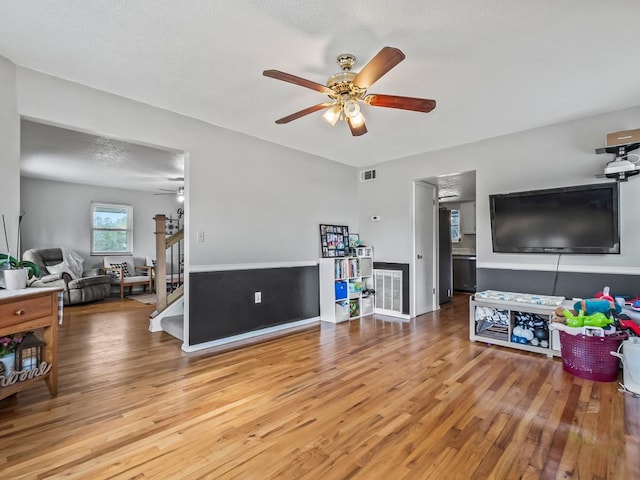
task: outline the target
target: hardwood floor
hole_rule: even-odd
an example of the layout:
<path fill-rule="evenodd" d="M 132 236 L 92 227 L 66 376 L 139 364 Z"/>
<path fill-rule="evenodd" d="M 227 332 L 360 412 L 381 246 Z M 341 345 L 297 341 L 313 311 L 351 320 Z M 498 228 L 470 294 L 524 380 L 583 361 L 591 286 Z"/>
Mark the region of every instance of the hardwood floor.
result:
<path fill-rule="evenodd" d="M 179 341 L 163 333 L 148 333 L 148 315 L 153 307 L 127 299 L 67 308 L 59 337 L 59 395 L 50 400 L 45 384 L 0 401 L 0 477 L 4 479 L 35 478 L 106 479 L 434 479 L 640 479 L 640 400 L 617 392 L 617 384 L 586 381 L 563 372 L 560 360 L 468 342 L 468 297 L 459 295 L 439 312 L 404 323 L 371 318 L 337 325 L 324 324 L 278 339 L 232 351 L 184 354 Z"/>

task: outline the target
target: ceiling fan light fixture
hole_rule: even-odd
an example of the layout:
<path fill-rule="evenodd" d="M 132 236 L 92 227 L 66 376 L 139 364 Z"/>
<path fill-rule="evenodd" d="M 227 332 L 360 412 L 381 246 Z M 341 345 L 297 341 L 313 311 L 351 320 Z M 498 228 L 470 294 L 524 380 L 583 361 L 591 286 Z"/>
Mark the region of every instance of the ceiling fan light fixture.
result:
<path fill-rule="evenodd" d="M 361 112 L 358 112 L 355 116 L 349 117 L 350 119 L 351 125 L 354 127 L 358 127 L 365 123 L 365 118 Z"/>
<path fill-rule="evenodd" d="M 328 123 L 332 126 L 334 126 L 340 118 L 341 110 L 340 106 L 336 105 L 335 105 L 329 109 L 322 115 L 324 119 Z"/>
<path fill-rule="evenodd" d="M 182 201 L 183 203 L 185 198 L 184 195 L 184 187 L 179 187 L 177 191 L 177 200 L 182 203 Z"/>
<path fill-rule="evenodd" d="M 344 105 L 343 109 L 346 116 L 353 120 L 356 116 L 361 115 L 360 112 L 360 108 L 358 104 L 355 100 L 351 99 L 348 99 L 344 104 Z"/>

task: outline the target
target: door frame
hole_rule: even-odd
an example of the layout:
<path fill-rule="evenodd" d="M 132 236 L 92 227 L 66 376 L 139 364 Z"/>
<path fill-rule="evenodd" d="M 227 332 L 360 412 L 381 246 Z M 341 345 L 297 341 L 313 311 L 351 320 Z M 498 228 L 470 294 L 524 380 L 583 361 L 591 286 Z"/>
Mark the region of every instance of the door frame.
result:
<path fill-rule="evenodd" d="M 440 309 L 437 299 L 439 285 L 437 277 L 438 273 L 438 252 L 437 237 L 438 233 L 437 218 L 438 201 L 437 203 L 438 187 L 423 180 L 416 180 L 412 182 L 412 228 L 413 232 L 412 249 L 412 258 L 410 263 L 412 291 L 410 305 L 410 317 L 413 318 L 416 316 L 418 300 L 418 295 L 428 295 L 428 292 L 420 292 L 417 283 L 417 269 L 419 264 L 426 268 L 426 275 L 431 276 L 433 286 L 430 303 L 433 307 L 433 311 Z M 417 235 L 416 220 L 418 216 L 424 214 L 426 206 L 417 204 L 416 193 L 416 184 L 420 184 L 432 188 L 432 216 L 434 224 L 432 226 L 432 251 L 428 253 L 424 251 L 424 257 L 422 262 L 417 262 L 417 250 L 416 241 Z"/>

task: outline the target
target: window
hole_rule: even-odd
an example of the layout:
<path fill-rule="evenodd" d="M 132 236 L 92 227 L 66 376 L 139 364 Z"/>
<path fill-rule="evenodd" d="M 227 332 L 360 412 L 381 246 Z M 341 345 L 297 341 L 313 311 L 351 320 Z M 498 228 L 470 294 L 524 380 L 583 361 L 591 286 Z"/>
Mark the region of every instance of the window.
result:
<path fill-rule="evenodd" d="M 92 202 L 91 207 L 91 220 L 92 224 L 91 245 L 91 255 L 117 254 L 132 254 L 133 235 L 132 226 L 132 205 L 106 203 Z"/>
<path fill-rule="evenodd" d="M 460 230 L 460 214 L 459 210 L 453 209 L 455 210 L 451 210 L 451 240 L 454 244 L 460 242 L 461 237 Z"/>

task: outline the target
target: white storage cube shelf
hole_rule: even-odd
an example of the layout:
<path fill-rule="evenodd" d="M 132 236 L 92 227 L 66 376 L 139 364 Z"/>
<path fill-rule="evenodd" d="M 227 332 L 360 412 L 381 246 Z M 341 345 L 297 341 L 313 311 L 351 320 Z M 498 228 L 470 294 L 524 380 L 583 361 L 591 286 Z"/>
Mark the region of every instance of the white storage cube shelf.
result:
<path fill-rule="evenodd" d="M 553 312 L 556 306 L 550 306 L 476 298 L 470 297 L 469 335 L 472 342 L 477 341 L 546 355 L 550 357 L 555 356 L 560 356 L 560 344 L 558 332 L 554 330 L 549 331 L 549 324 L 553 319 Z M 513 339 L 514 331 L 523 318 L 530 318 L 540 326 L 547 334 L 547 342 L 544 346 L 534 340 L 521 343 Z M 570 308 L 567 302 L 563 306 Z"/>
<path fill-rule="evenodd" d="M 373 297 L 364 291 L 373 288 L 373 260 L 371 255 L 372 251 L 371 247 L 357 249 L 357 253 L 369 253 L 365 256 L 330 258 L 323 258 L 319 259 L 320 293 L 320 316 L 322 321 L 337 323 L 372 314 L 374 306 Z"/>

